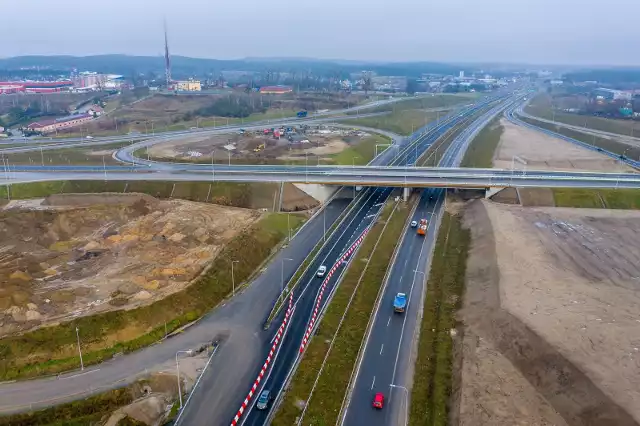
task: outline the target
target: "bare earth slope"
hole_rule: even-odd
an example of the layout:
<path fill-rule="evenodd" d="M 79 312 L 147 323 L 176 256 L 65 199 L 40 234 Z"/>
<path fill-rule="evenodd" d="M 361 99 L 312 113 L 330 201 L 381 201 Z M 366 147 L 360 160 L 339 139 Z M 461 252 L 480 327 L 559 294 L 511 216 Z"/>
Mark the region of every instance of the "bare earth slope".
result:
<path fill-rule="evenodd" d="M 66 196 L 54 196 L 29 210 L 0 210 L 0 336 L 77 316 L 151 303 L 183 288 L 217 255 L 227 242 L 259 217 L 257 211 L 179 200 L 161 201 L 146 195 L 73 194 Z"/>
<path fill-rule="evenodd" d="M 461 317 L 464 324 L 463 358 L 459 410 L 460 425 L 637 425 L 640 420 L 640 312 L 640 249 L 637 244 L 637 232 L 640 228 L 640 213 L 627 211 L 533 208 L 500 205 L 484 201 L 472 203 L 464 216 L 474 235 L 467 271 L 467 291 Z"/>

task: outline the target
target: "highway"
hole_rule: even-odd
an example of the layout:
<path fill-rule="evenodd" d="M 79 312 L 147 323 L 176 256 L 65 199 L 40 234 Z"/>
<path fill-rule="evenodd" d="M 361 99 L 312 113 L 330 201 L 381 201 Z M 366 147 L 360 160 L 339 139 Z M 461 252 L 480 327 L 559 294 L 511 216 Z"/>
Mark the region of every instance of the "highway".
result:
<path fill-rule="evenodd" d="M 378 188 L 365 188 L 358 197 L 356 206 L 347 217 L 334 237 L 323 250 L 328 250 L 320 255 L 312 265 L 302 279 L 304 291 L 294 296 L 295 300 L 294 312 L 273 364 L 266 377 L 261 383 L 255 395 L 259 395 L 261 389 L 269 389 L 276 397 L 275 407 L 282 391 L 295 369 L 300 358 L 299 348 L 309 323 L 322 280 L 315 276 L 317 268 L 322 264 L 330 269 L 341 256 L 363 233 L 376 219 L 391 191 L 388 184 Z M 393 158 L 392 164 L 413 164 L 438 138 L 465 118 L 492 104 L 495 100 L 475 108 L 471 108 L 462 114 L 455 115 L 429 128 L 429 132 L 400 148 Z M 255 397 L 250 402 L 246 412 L 239 416 L 239 425 L 267 425 L 272 410 L 259 411 L 255 409 Z M 323 312 L 330 300 L 330 295 L 339 281 L 341 273 L 345 270 L 341 265 L 336 273 L 328 280 L 324 298 L 320 302 L 320 312 Z M 246 395 L 241 395 L 238 403 L 238 407 Z M 261 365 L 256 365 L 256 376 L 260 369 Z"/>
<path fill-rule="evenodd" d="M 257 373 L 268 351 L 269 344 L 274 332 L 273 327 L 266 332 L 256 332 L 241 339 L 244 334 L 237 331 L 231 337 L 235 343 L 222 345 L 216 361 L 212 362 L 212 371 L 203 376 L 201 387 L 192 394 L 192 401 L 183 413 L 178 425 L 205 424 L 221 425 L 229 424 Z M 301 281 L 302 285 L 295 292 L 295 309 L 290 328 L 285 336 L 285 346 L 290 342 L 291 347 L 290 352 L 283 352 L 276 361 L 276 369 L 269 373 L 273 383 L 281 383 L 289 367 L 282 361 L 297 349 L 299 343 L 294 335 L 304 329 L 315 296 L 314 289 L 321 280 L 315 277 L 316 268 L 324 262 L 328 264 L 340 254 L 355 237 L 364 224 L 373 220 L 372 215 L 381 208 L 381 200 L 387 196 L 390 189 L 364 189 L 349 207 L 349 211 L 323 246 L 317 258 Z M 387 150 L 374 160 L 373 164 L 386 164 L 393 161 L 407 161 L 413 154 L 413 144 L 418 144 L 420 149 L 425 149 L 428 142 L 421 139 L 400 139 L 395 150 Z M 442 120 L 439 128 L 433 133 L 441 133 L 451 126 L 457 118 L 453 116 Z M 240 366 L 236 360 L 239 351 L 257 358 Z M 248 420 L 260 424 L 263 414 L 256 413 L 256 420 Z M 243 346 L 242 341 L 253 342 L 251 347 Z M 276 328 L 281 318 L 276 318 L 274 322 Z M 320 239 L 320 233 L 315 241 Z M 222 395 L 219 389 L 224 389 Z"/>
<path fill-rule="evenodd" d="M 425 284 L 429 274 L 430 262 L 442 215 L 445 191 L 438 189 L 424 189 L 414 211 L 408 220 L 428 219 L 428 227 L 426 236 L 419 236 L 414 228 L 406 227 L 383 284 L 382 294 L 365 337 L 364 349 L 356 367 L 345 400 L 339 423 L 346 426 L 357 425 L 375 426 L 380 425 L 398 425 L 407 424 L 406 413 L 408 409 L 412 366 L 412 355 L 415 351 L 416 333 L 419 328 L 420 313 L 424 304 Z M 502 104 L 495 107 L 478 118 L 455 138 L 440 161 L 440 166 L 451 167 L 459 165 L 468 146 L 477 133 L 509 105 Z M 407 308 L 403 314 L 393 313 L 393 301 L 398 292 L 407 294 Z M 386 397 L 385 407 L 380 411 L 372 407 L 373 395 L 381 391 Z"/>

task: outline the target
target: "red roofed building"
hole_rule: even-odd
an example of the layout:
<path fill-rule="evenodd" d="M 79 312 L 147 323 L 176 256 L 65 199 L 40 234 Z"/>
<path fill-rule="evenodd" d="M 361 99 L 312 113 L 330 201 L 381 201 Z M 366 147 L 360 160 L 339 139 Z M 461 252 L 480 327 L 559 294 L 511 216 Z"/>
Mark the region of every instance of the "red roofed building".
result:
<path fill-rule="evenodd" d="M 32 123 L 27 126 L 28 129 L 44 134 L 54 132 L 58 130 L 69 128 L 82 124 L 93 119 L 93 115 L 89 114 L 79 114 L 61 118 L 44 120 Z"/>
<path fill-rule="evenodd" d="M 70 81 L 42 82 L 20 81 L 13 82 L 0 82 L 0 94 L 21 93 L 51 93 L 69 90 L 74 84 Z"/>
<path fill-rule="evenodd" d="M 289 86 L 264 86 L 260 88 L 259 92 L 262 94 L 284 94 L 293 92 L 293 88 Z"/>

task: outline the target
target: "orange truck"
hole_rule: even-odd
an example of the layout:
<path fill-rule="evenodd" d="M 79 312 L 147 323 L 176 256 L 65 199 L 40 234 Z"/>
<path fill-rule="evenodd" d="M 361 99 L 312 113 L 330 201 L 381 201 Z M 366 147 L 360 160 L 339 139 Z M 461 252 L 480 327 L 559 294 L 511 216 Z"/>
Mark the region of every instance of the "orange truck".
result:
<path fill-rule="evenodd" d="M 417 227 L 417 234 L 422 236 L 426 235 L 427 229 L 427 220 L 423 218 L 424 219 L 421 219 L 418 226 Z"/>

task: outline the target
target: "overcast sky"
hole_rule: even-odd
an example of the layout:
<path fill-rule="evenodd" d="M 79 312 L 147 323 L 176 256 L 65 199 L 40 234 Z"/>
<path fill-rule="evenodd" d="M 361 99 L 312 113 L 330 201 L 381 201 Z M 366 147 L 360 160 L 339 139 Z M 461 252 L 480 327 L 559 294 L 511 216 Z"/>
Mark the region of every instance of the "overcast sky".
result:
<path fill-rule="evenodd" d="M 83 55 L 113 53 L 144 55 L 160 55 L 163 51 L 162 19 L 166 15 L 172 54 L 223 59 L 250 57 L 307 57 L 391 61 L 523 62 L 528 63 L 628 65 L 640 65 L 640 0 L 305 0 L 110 0 L 94 2 L 86 0 L 0 0 L 0 57 L 40 54 L 60 54 Z"/>

